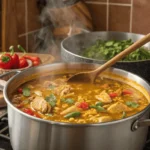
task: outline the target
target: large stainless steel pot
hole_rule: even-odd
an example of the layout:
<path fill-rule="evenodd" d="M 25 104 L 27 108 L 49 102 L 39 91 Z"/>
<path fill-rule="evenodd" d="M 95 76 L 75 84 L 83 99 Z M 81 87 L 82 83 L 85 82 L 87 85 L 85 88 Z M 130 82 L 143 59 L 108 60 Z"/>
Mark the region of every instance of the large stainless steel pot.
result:
<path fill-rule="evenodd" d="M 80 62 L 97 63 L 102 64 L 106 61 L 102 60 L 95 59 L 84 57 L 81 54 L 84 49 L 94 44 L 97 39 L 106 40 L 123 40 L 132 39 L 133 43 L 134 42 L 142 38 L 145 35 L 131 33 L 123 32 L 116 32 L 108 31 L 110 32 L 103 31 L 105 32 L 100 31 L 102 32 L 94 32 L 84 33 L 72 36 L 67 38 L 62 41 L 61 46 L 61 52 L 62 60 L 66 62 Z M 149 60 L 139 61 L 132 61 L 120 62 L 122 61 L 117 62 L 114 66 L 115 67 L 129 71 L 138 75 L 144 78 L 148 81 L 150 82 L 150 58 Z M 147 47 L 150 51 L 150 42 L 145 45 L 145 47 Z"/>
<path fill-rule="evenodd" d="M 8 81 L 4 87 L 3 91 L 4 97 L 7 103 L 8 107 L 8 115 L 9 127 L 11 142 L 12 146 L 14 150 L 142 150 L 147 136 L 148 126 L 150 125 L 149 114 L 149 109 L 150 105 L 145 108 L 146 109 L 137 114 L 128 118 L 116 121 L 98 124 L 77 124 L 63 123 L 44 120 L 30 116 L 21 111 L 12 105 L 11 100 L 11 96 L 12 94 L 18 86 L 32 79 L 46 75 L 51 74 L 59 73 L 65 70 L 70 73 L 82 70 L 89 69 L 94 69 L 99 65 L 89 64 L 73 63 L 67 64 L 63 63 L 57 64 L 51 64 L 28 69 L 14 76 Z M 108 72 L 114 73 L 132 80 L 135 81 L 145 88 L 142 91 L 149 100 L 149 95 L 147 91 L 150 91 L 150 87 L 146 81 L 136 75 L 122 70 L 111 68 Z"/>

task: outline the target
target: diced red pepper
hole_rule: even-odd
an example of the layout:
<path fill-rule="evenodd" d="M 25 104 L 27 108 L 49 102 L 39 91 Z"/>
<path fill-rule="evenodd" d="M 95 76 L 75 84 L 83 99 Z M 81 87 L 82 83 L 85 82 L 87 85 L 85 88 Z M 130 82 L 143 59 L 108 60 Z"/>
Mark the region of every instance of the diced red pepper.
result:
<path fill-rule="evenodd" d="M 109 96 L 112 98 L 114 98 L 118 96 L 118 94 L 116 93 L 109 93 Z"/>
<path fill-rule="evenodd" d="M 123 96 L 124 95 L 130 94 L 128 95 L 133 94 L 133 92 L 129 90 L 124 89 L 122 92 Z"/>
<path fill-rule="evenodd" d="M 82 109 L 85 110 L 89 108 L 89 106 L 87 102 L 81 102 L 80 105 L 79 103 L 77 107 Z"/>
<path fill-rule="evenodd" d="M 23 93 L 23 89 L 22 88 L 18 88 L 18 93 Z"/>
<path fill-rule="evenodd" d="M 23 111 L 28 114 L 33 116 L 34 114 L 34 112 L 29 108 L 25 108 Z"/>

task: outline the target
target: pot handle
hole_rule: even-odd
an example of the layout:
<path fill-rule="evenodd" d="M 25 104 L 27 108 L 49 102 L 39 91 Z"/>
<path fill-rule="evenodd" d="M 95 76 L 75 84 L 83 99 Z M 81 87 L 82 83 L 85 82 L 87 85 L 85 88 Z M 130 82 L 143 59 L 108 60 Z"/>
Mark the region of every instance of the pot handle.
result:
<path fill-rule="evenodd" d="M 12 72 L 5 73 L 1 75 L 0 76 L 0 91 L 2 91 L 8 80 L 13 76 L 21 72 L 22 71 L 10 71 Z"/>
<path fill-rule="evenodd" d="M 134 131 L 138 129 L 139 127 L 150 126 L 150 119 L 146 119 L 144 120 L 136 120 L 133 124 L 131 129 L 133 130 L 131 131 Z"/>

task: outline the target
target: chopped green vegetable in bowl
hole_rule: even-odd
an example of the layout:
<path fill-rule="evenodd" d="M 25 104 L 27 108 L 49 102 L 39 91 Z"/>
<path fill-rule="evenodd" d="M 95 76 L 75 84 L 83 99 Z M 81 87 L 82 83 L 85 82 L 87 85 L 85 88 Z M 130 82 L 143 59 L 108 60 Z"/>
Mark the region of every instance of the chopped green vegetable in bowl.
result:
<path fill-rule="evenodd" d="M 119 41 L 115 40 L 109 40 L 105 41 L 101 40 L 97 40 L 94 44 L 87 48 L 83 50 L 82 56 L 95 59 L 104 60 L 108 60 L 112 58 L 119 53 L 127 48 L 134 43 L 132 41 L 131 39 L 127 40 L 123 40 Z M 123 57 L 122 61 L 132 61 L 145 60 L 150 59 L 150 52 L 146 49 L 143 47 L 142 47 L 127 55 L 124 59 Z"/>

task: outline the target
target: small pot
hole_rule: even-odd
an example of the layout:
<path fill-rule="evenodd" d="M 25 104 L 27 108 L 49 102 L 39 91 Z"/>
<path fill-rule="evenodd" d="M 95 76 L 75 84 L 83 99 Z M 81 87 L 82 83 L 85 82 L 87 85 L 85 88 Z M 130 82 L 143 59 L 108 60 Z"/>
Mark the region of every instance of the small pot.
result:
<path fill-rule="evenodd" d="M 148 127 L 150 124 L 149 116 L 149 112 L 150 104 L 142 111 L 130 117 L 123 119 L 115 121 L 103 123 L 91 124 L 77 124 L 57 122 L 45 120 L 31 116 L 21 111 L 14 106 L 11 102 L 11 96 L 14 91 L 22 84 L 35 78 L 48 75 L 64 73 L 65 72 L 70 73 L 74 73 L 81 70 L 94 69 L 100 65 L 77 63 L 72 63 L 68 64 L 64 63 L 59 63 L 55 64 L 50 64 L 32 68 L 30 68 L 14 76 L 8 81 L 4 87 L 3 91 L 4 97 L 8 107 L 8 118 L 10 137 L 12 146 L 14 150 L 143 150 L 144 145 L 146 140 L 148 131 Z M 138 76 L 128 72 L 118 69 L 112 68 L 107 72 L 109 73 L 118 75 L 116 79 L 120 80 L 123 77 L 127 78 L 131 81 L 135 81 L 139 84 L 144 87 L 142 91 L 145 96 L 149 97 L 148 91 L 150 91 L 150 87 L 148 83 L 144 80 Z M 9 75 L 9 73 L 6 74 Z"/>
<path fill-rule="evenodd" d="M 94 32 L 84 33 L 72 36 L 69 37 L 63 40 L 61 44 L 61 52 L 62 60 L 65 62 L 82 62 L 103 64 L 107 61 L 95 59 L 84 57 L 81 55 L 83 50 L 88 47 L 94 44 L 96 40 L 100 39 L 103 40 L 126 40 L 130 39 L 134 42 L 144 37 L 144 35 L 131 33 L 123 32 L 113 32 L 111 31 L 107 32 Z M 150 58 L 149 60 L 135 61 L 120 61 L 118 62 L 114 65 L 113 66 L 136 74 L 142 77 L 148 81 L 150 82 Z M 150 50 L 150 42 L 144 45 L 144 46 Z"/>

